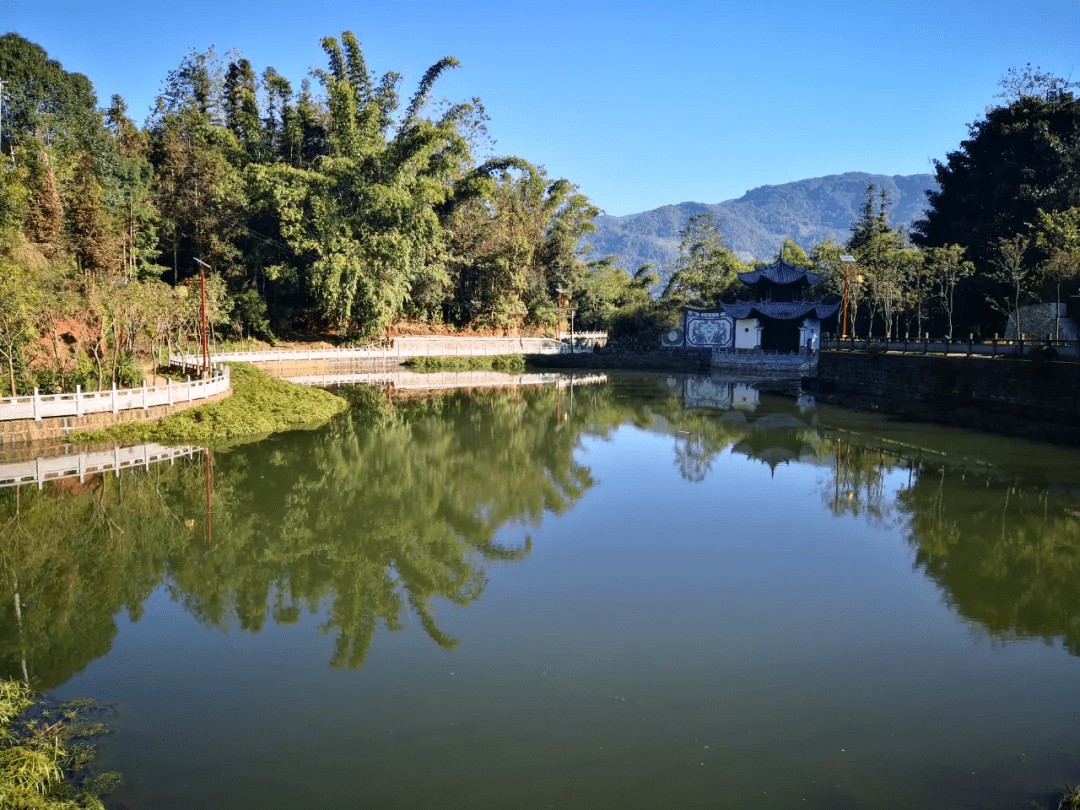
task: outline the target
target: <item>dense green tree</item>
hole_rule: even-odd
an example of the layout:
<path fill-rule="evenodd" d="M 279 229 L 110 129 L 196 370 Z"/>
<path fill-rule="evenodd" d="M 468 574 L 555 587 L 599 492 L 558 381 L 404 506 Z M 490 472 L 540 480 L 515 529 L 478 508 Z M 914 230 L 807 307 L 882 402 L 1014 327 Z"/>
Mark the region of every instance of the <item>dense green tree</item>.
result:
<path fill-rule="evenodd" d="M 811 268 L 813 263 L 803 248 L 795 243 L 790 237 L 786 237 L 784 242 L 777 254 L 777 259 L 782 260 L 787 263 L 795 266 Z"/>
<path fill-rule="evenodd" d="M 72 351 L 56 344 L 47 389 L 71 380 L 114 377 L 121 354 L 162 339 L 143 340 L 151 324 L 177 321 L 170 316 L 147 318 L 135 305 L 116 306 L 104 283 L 148 282 L 157 277 L 179 288 L 199 271 L 195 259 L 206 262 L 239 300 L 233 329 L 270 337 L 269 323 L 319 325 L 353 335 L 380 333 L 398 318 L 413 318 L 509 328 L 552 324 L 559 289 L 574 294 L 585 270 L 575 248 L 599 211 L 566 179 L 549 179 L 542 171 L 516 156 L 479 160 L 486 143 L 486 113 L 478 99 L 457 103 L 433 101 L 434 86 L 458 61 L 448 56 L 431 65 L 406 103 L 399 98 L 400 73 L 371 74 L 357 38 L 349 32 L 321 40 L 327 67 L 313 72 L 323 91 L 317 96 L 305 79 L 299 92 L 271 66 L 261 72 L 237 54 L 225 66 L 213 48 L 191 51 L 169 72 L 143 131 L 132 122 L 120 95 L 101 110 L 87 78 L 66 72 L 39 47 L 13 34 L 0 39 L 0 71 L 9 99 L 1 148 L 11 164 L 0 176 L 0 253 L 20 266 L 76 268 L 80 277 L 66 278 L 66 290 L 81 300 L 54 309 L 80 324 Z M 163 332 L 178 344 L 187 326 L 171 326 Z M 165 301 L 152 284 L 138 294 Z"/>
<path fill-rule="evenodd" d="M 448 219 L 450 259 L 449 270 L 454 290 L 453 317 L 458 320 L 476 319 L 491 326 L 507 329 L 521 327 L 530 316 L 537 323 L 553 325 L 559 289 L 572 297 L 585 265 L 576 253 L 579 237 L 593 228 L 592 221 L 599 211 L 567 179 L 549 180 L 543 170 L 520 161 L 512 161 L 516 174 L 498 164 L 498 177 L 475 192 L 470 200 L 460 204 Z M 457 185 L 469 188 L 475 173 Z"/>
<path fill-rule="evenodd" d="M 246 159 L 258 161 L 265 157 L 268 146 L 267 137 L 260 114 L 257 98 L 256 77 L 249 61 L 242 58 L 229 64 L 225 77 L 223 95 L 224 115 L 226 126 L 234 135 L 244 152 Z"/>
<path fill-rule="evenodd" d="M 888 216 L 889 202 L 887 191 L 870 184 L 867 189 L 865 202 L 861 210 L 861 216 L 853 225 L 847 248 L 857 261 L 858 273 L 856 282 L 862 295 L 850 296 L 852 283 L 849 277 L 849 305 L 854 314 L 860 297 L 865 299 L 868 312 L 868 330 L 873 333 L 876 316 L 881 314 L 886 339 L 891 339 L 899 314 L 912 305 L 915 288 L 912 275 L 918 271 L 919 256 L 907 246 L 905 234 L 890 227 Z"/>
<path fill-rule="evenodd" d="M 914 225 L 914 239 L 921 245 L 934 248 L 956 243 L 967 248 L 969 258 L 980 272 L 988 272 L 1000 240 L 1019 234 L 1030 237 L 1040 209 L 1054 212 L 1080 204 L 1080 100 L 1073 94 L 1074 85 L 1029 67 L 1024 72 L 1011 71 L 1003 81 L 1002 103 L 987 110 L 984 117 L 969 125 L 968 137 L 941 162 L 935 160 L 935 176 L 940 189 L 928 193 L 929 205 L 924 219 Z"/>
<path fill-rule="evenodd" d="M 652 264 L 640 266 L 632 277 L 615 264 L 617 257 L 612 255 L 586 264 L 585 272 L 580 275 L 576 283 L 572 299 L 578 329 L 585 331 L 598 330 L 605 331 L 609 330 L 616 315 L 621 311 L 627 312 L 645 307 L 651 302 L 650 288 L 658 282 L 659 277 Z"/>
<path fill-rule="evenodd" d="M 0 138 L 0 152 L 15 157 L 17 147 L 27 148 L 33 153 L 65 138 L 87 138 L 100 121 L 96 111 L 97 99 L 90 81 L 83 75 L 64 71 L 60 63 L 49 58 L 44 49 L 15 33 L 7 33 L 0 37 L 0 76 L 4 81 L 4 126 Z"/>
<path fill-rule="evenodd" d="M 747 269 L 729 248 L 712 215 L 708 213 L 693 214 L 680 232 L 680 254 L 675 263 L 674 270 L 662 294 L 663 299 L 677 306 L 687 305 L 709 307 L 715 305 L 723 294 L 736 283 L 737 273 Z"/>

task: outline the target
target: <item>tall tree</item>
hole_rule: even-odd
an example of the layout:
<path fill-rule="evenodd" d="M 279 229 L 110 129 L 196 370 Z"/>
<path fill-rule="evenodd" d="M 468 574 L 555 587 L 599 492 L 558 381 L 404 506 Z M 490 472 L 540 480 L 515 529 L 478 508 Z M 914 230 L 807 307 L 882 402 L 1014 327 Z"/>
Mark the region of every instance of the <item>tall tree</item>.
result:
<path fill-rule="evenodd" d="M 1054 285 L 1057 304 L 1057 310 L 1055 318 L 1055 339 L 1061 338 L 1060 325 L 1062 292 L 1061 288 L 1063 283 L 1075 287 L 1080 277 L 1080 206 L 1050 213 L 1039 210 L 1037 243 L 1047 256 L 1042 269 L 1045 279 Z"/>
<path fill-rule="evenodd" d="M 258 104 L 255 74 L 248 60 L 242 58 L 229 64 L 224 81 L 223 101 L 225 123 L 239 143 L 247 160 L 260 161 L 265 158 L 268 144 Z"/>
<path fill-rule="evenodd" d="M 1046 211 L 1061 210 L 1080 204 L 1080 101 L 1073 92 L 1076 85 L 1029 67 L 1023 71 L 1011 71 L 1002 82 L 1002 104 L 987 109 L 985 117 L 968 125 L 968 136 L 955 151 L 949 152 L 944 163 L 935 160 L 935 177 L 940 189 L 928 192 L 929 206 L 924 219 L 915 224 L 912 235 L 918 244 L 932 248 L 957 243 L 968 248 L 968 256 L 980 272 L 990 272 L 999 252 L 1000 240 L 1019 234 L 1030 236 L 1040 208 Z"/>
<path fill-rule="evenodd" d="M 847 243 L 848 250 L 854 255 L 865 287 L 869 321 L 869 333 L 873 333 L 875 316 L 881 313 L 886 339 L 891 338 L 898 314 L 910 303 L 912 288 L 910 282 L 914 256 L 906 247 L 904 234 L 892 228 L 889 223 L 888 211 L 890 202 L 886 188 L 877 189 L 873 183 L 867 187 L 866 198 L 860 217 L 852 226 L 852 234 Z"/>
<path fill-rule="evenodd" d="M 1017 335 L 1024 335 L 1027 325 L 1023 318 L 1022 305 L 1029 303 L 1032 299 L 1036 284 L 1036 277 L 1031 264 L 1030 251 L 1032 244 L 1031 238 L 1022 234 L 1016 234 L 1009 238 L 1003 238 L 998 241 L 992 261 L 992 271 L 989 277 L 998 284 L 999 292 L 988 296 L 988 303 L 1005 316 L 1008 323 L 1015 328 Z"/>
<path fill-rule="evenodd" d="M 729 248 L 712 215 L 706 212 L 693 214 L 680 232 L 679 257 L 675 260 L 674 270 L 661 297 L 677 305 L 714 306 L 723 294 L 735 284 L 738 272 L 744 271 L 746 267 Z"/>
<path fill-rule="evenodd" d="M 927 274 L 932 284 L 939 305 L 946 316 L 947 324 L 946 336 L 952 339 L 954 323 L 953 319 L 956 305 L 956 290 L 959 282 L 973 274 L 974 268 L 971 262 L 965 259 L 966 248 L 953 244 L 938 248 L 929 248 L 924 255 Z"/>

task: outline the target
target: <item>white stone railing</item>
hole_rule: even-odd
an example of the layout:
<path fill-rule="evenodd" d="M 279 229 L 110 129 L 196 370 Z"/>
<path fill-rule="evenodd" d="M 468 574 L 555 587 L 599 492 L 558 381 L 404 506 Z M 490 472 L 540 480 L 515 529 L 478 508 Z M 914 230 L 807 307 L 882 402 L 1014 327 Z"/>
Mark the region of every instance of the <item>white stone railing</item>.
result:
<path fill-rule="evenodd" d="M 257 363 L 274 362 L 298 362 L 322 360 L 402 358 L 421 356 L 481 356 L 511 354 L 561 354 L 570 352 L 570 345 L 549 338 L 505 337 L 474 337 L 404 336 L 393 339 L 389 346 L 373 347 L 301 349 L 219 352 L 211 356 L 214 362 L 231 361 Z M 170 357 L 173 363 L 186 362 L 191 365 L 199 359 L 193 355 Z"/>
<path fill-rule="evenodd" d="M 169 448 L 155 443 L 135 446 L 37 459 L 19 462 L 0 464 L 0 488 L 26 484 L 36 484 L 39 490 L 46 481 L 77 477 L 83 482 L 85 475 L 112 471 L 118 476 L 121 469 L 139 467 L 149 468 L 150 464 L 168 460 L 171 464 L 178 456 L 190 457 L 194 454 L 203 452 L 202 448 L 189 446 Z"/>
<path fill-rule="evenodd" d="M 38 421 L 47 418 L 88 415 L 98 413 L 116 413 L 122 410 L 141 409 L 205 399 L 230 389 L 231 379 L 228 366 L 215 366 L 209 379 L 187 380 L 183 382 L 169 380 L 165 385 L 147 386 L 145 380 L 140 388 L 106 390 L 84 393 L 78 385 L 74 393 L 41 394 L 36 387 L 32 395 L 0 398 L 0 421 L 31 419 Z M 198 365 L 189 361 L 189 367 Z"/>
<path fill-rule="evenodd" d="M 538 373 L 517 375 L 503 372 L 481 370 L 471 371 L 423 373 L 408 371 L 391 371 L 349 374 L 309 375 L 283 378 L 296 384 L 318 386 L 361 384 L 392 384 L 396 390 L 427 390 L 449 388 L 488 387 L 553 384 L 559 387 L 604 383 L 608 380 L 606 375 L 573 376 L 561 373 Z"/>

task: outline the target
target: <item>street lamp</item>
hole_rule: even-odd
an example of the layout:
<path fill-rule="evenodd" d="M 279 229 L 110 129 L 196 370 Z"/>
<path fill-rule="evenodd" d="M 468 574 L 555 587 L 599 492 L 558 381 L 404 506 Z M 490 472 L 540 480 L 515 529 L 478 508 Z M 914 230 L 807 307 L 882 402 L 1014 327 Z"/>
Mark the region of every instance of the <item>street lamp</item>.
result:
<path fill-rule="evenodd" d="M 841 327 L 842 337 L 846 337 L 848 310 L 849 284 L 850 267 L 855 264 L 855 259 L 851 255 L 845 254 L 841 254 L 839 258 L 843 264 L 845 274 L 844 281 L 843 310 Z"/>

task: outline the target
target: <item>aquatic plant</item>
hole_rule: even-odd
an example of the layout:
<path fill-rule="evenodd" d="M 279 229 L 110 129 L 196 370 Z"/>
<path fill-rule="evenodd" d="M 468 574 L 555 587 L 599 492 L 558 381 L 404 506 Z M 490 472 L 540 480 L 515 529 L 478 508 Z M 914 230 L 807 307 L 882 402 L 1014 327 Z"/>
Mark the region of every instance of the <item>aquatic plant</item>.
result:
<path fill-rule="evenodd" d="M 105 726 L 88 720 L 94 705 L 88 701 L 80 701 L 49 707 L 34 696 L 31 690 L 18 681 L 0 680 L 0 806 L 12 810 L 105 810 L 100 796 L 110 793 L 121 781 L 118 773 L 93 774 L 91 770 L 95 754 L 93 740 L 105 732 Z"/>

